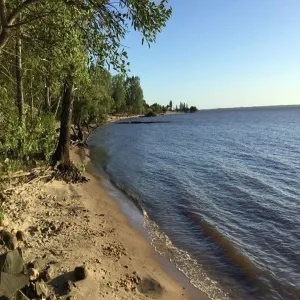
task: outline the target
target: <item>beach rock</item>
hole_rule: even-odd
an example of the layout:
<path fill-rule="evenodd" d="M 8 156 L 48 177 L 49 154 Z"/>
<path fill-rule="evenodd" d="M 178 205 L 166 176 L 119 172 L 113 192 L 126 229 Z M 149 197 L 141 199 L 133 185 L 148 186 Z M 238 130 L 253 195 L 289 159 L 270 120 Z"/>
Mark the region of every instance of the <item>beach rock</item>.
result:
<path fill-rule="evenodd" d="M 6 273 L 13 274 L 18 274 L 22 272 L 24 268 L 23 267 L 24 262 L 18 250 L 14 250 L 7 253 L 0 255 L 0 267 L 1 271 Z"/>
<path fill-rule="evenodd" d="M 74 273 L 76 280 L 82 280 L 86 278 L 87 278 L 88 274 L 88 272 L 85 266 L 79 266 L 75 268 Z"/>
<path fill-rule="evenodd" d="M 19 230 L 18 232 L 17 230 L 16 237 L 18 241 L 23 241 L 23 243 L 26 239 L 26 236 L 24 232 Z"/>
<path fill-rule="evenodd" d="M 54 273 L 54 268 L 51 266 L 47 266 L 47 267 L 44 273 L 44 277 L 45 281 L 49 281 L 53 279 L 55 275 L 54 276 L 55 271 Z"/>
<path fill-rule="evenodd" d="M 138 286 L 138 291 L 148 297 L 156 298 L 160 298 L 161 297 L 163 293 L 163 289 L 159 282 L 158 282 L 154 279 L 150 277 L 147 277 L 143 278 Z"/>
<path fill-rule="evenodd" d="M 23 288 L 29 283 L 28 278 L 26 275 L 22 274 L 9 274 L 1 271 L 0 276 L 1 280 L 0 281 L 0 295 L 7 298 L 3 298 L 5 299 L 11 299 L 18 291 L 19 290 Z"/>
<path fill-rule="evenodd" d="M 46 283 L 42 280 L 35 282 L 35 290 L 34 288 L 36 295 L 37 296 L 42 299 L 48 297 L 49 293 L 49 289 Z"/>
<path fill-rule="evenodd" d="M 0 268 L 1 272 L 0 277 L 0 295 L 10 298 L 16 294 L 18 290 L 26 286 L 29 282 L 28 277 L 23 274 L 23 259 L 20 254 L 18 250 L 13 250 L 13 251 L 0 255 Z"/>
<path fill-rule="evenodd" d="M 1 239 L 10 250 L 14 250 L 16 249 L 18 244 L 17 239 L 13 234 L 5 230 L 2 230 L 0 233 L 0 241 Z"/>
<path fill-rule="evenodd" d="M 40 260 L 35 260 L 28 263 L 27 265 L 27 269 L 33 268 L 34 269 L 41 270 L 46 268 L 46 264 L 47 264 L 45 259 L 38 259 Z"/>
<path fill-rule="evenodd" d="M 39 275 L 39 271 L 37 269 L 31 268 L 30 268 L 27 273 L 29 277 L 30 281 L 34 281 L 38 279 Z"/>

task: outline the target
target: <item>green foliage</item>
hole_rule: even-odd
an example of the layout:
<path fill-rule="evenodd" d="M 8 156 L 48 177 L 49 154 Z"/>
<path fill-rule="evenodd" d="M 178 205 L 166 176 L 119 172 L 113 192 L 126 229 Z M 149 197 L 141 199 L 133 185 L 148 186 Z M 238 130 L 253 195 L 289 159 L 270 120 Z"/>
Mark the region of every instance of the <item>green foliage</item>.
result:
<path fill-rule="evenodd" d="M 88 164 L 88 160 L 86 160 L 82 161 L 83 162 L 77 164 L 76 166 L 77 168 L 80 172 L 81 173 L 85 172 L 87 164 Z"/>
<path fill-rule="evenodd" d="M 0 171 L 5 172 L 10 172 L 20 168 L 22 164 L 31 164 L 37 160 L 49 158 L 54 148 L 56 141 L 56 122 L 53 115 L 46 115 L 36 116 L 32 119 L 26 113 L 26 118 L 23 125 L 19 125 L 17 111 L 16 107 L 12 101 L 4 98 L 0 102 L 0 126 L 2 129 L 0 132 Z"/>
<path fill-rule="evenodd" d="M 143 110 L 143 104 L 144 104 L 143 100 L 144 96 L 143 95 L 143 90 L 140 83 L 140 78 L 136 76 L 131 76 L 133 77 L 127 77 L 126 82 L 125 80 L 126 99 L 127 111 L 132 114 L 141 114 Z"/>
<path fill-rule="evenodd" d="M 157 103 L 155 103 L 151 105 L 150 108 L 153 112 L 157 114 L 161 114 L 163 111 L 163 106 Z"/>
<path fill-rule="evenodd" d="M 145 114 L 145 117 L 155 117 L 158 115 L 156 113 L 151 110 Z"/>
<path fill-rule="evenodd" d="M 111 76 L 109 72 L 99 65 L 92 65 L 89 70 L 89 80 L 87 84 L 82 88 L 75 92 L 75 96 L 73 116 L 73 122 L 80 126 L 84 124 L 89 124 L 91 123 L 100 124 L 105 121 L 106 117 L 111 111 L 113 106 L 112 93 L 112 80 Z"/>
<path fill-rule="evenodd" d="M 126 109 L 126 95 L 125 84 L 123 76 L 120 73 L 119 75 L 115 75 L 112 79 L 112 87 L 113 91 L 112 93 L 112 97 L 114 101 L 114 106 L 116 114 L 117 113 L 125 113 Z"/>
<path fill-rule="evenodd" d="M 184 103 L 180 102 L 179 109 L 177 109 L 177 111 L 184 112 L 189 112 L 190 111 L 189 107 L 187 103 Z"/>
<path fill-rule="evenodd" d="M 196 106 L 191 106 L 190 108 L 190 112 L 193 113 L 193 112 L 197 112 L 198 110 Z"/>
<path fill-rule="evenodd" d="M 57 141 L 56 127 L 60 127 L 56 118 L 62 108 L 62 93 L 66 82 L 74 89 L 73 122 L 79 126 L 92 123 L 99 124 L 105 120 L 108 114 L 115 113 L 139 114 L 150 109 L 145 101 L 139 77 L 135 76 L 126 78 L 125 74 L 129 67 L 128 56 L 122 44 L 130 27 L 141 33 L 142 43 L 147 42 L 148 46 L 155 41 L 157 35 L 166 24 L 172 12 L 167 0 L 155 1 L 125 0 L 114 2 L 103 0 L 69 1 L 63 0 L 20 1 L 7 0 L 1 2 L 0 49 L 0 170 L 8 172 L 18 168 L 23 164 L 29 165 L 40 159 L 48 161 Z M 17 78 L 15 73 L 16 45 L 17 35 L 23 40 L 19 57 L 22 62 L 21 80 Z M 112 67 L 123 75 L 113 76 L 104 68 Z M 19 118 L 15 100 L 23 98 L 22 103 Z M 17 86 L 21 88 L 23 97 L 16 97 Z M 68 107 L 66 111 L 72 111 L 72 107 Z M 161 106 L 160 112 L 166 110 Z"/>

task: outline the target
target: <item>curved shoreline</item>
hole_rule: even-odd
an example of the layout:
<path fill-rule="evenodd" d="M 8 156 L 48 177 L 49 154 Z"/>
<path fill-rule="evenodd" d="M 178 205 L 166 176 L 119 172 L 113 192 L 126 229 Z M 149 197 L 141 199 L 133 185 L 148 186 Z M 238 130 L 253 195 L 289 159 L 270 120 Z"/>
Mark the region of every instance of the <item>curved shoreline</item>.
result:
<path fill-rule="evenodd" d="M 124 247 L 129 242 L 129 244 L 136 243 L 142 243 L 143 247 L 142 256 L 136 254 L 132 259 L 132 263 L 135 259 L 136 261 L 145 260 L 145 256 L 147 256 L 147 265 L 155 265 L 157 269 L 151 276 L 157 274 L 161 280 L 165 281 L 164 277 L 167 278 L 167 285 L 165 285 L 166 291 L 175 289 L 179 295 L 178 299 L 201 300 L 209 300 L 207 295 L 193 286 L 182 272 L 176 268 L 175 264 L 162 256 L 157 252 L 151 244 L 151 238 L 147 231 L 143 225 L 144 219 L 142 214 L 132 201 L 120 190 L 116 187 L 107 179 L 101 177 L 101 176 L 92 163 L 89 160 L 87 171 L 87 176 L 94 181 L 93 186 L 96 182 L 98 191 L 117 206 L 114 208 L 116 209 L 115 214 L 121 214 L 125 219 L 127 230 L 135 232 L 131 236 L 131 241 L 126 241 Z M 171 298 L 166 294 L 159 299 L 177 299 L 175 293 Z M 85 150 L 80 154 L 82 160 L 86 155 Z"/>

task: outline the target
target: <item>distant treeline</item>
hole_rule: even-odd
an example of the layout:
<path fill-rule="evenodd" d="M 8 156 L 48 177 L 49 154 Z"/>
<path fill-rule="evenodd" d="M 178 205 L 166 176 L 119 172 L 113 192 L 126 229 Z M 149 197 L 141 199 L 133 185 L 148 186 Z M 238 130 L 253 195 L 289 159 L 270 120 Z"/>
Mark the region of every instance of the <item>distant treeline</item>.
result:
<path fill-rule="evenodd" d="M 156 114 L 166 113 L 167 111 L 184 112 L 195 112 L 199 109 L 196 108 L 198 107 L 192 106 L 189 107 L 187 103 L 184 103 L 180 102 L 179 109 L 177 105 L 176 105 L 174 109 L 173 103 L 171 100 L 168 105 L 164 106 L 157 103 L 155 103 L 150 106 L 146 104 L 145 109 L 146 107 L 146 110 L 149 114 L 150 116 L 151 112 L 152 112 Z"/>

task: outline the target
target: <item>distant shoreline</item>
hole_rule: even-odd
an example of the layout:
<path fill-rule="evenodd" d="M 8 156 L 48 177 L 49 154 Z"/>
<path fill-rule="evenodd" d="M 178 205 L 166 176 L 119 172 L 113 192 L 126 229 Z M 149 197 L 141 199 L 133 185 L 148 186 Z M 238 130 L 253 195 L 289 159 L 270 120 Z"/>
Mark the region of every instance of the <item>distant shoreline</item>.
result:
<path fill-rule="evenodd" d="M 261 106 L 243 107 L 238 107 L 220 108 L 215 108 L 203 109 L 199 109 L 198 112 L 205 111 L 213 111 L 230 110 L 243 110 L 260 109 L 267 109 L 292 108 L 300 108 L 300 104 L 297 104 L 293 105 L 277 105 L 265 106 Z"/>

